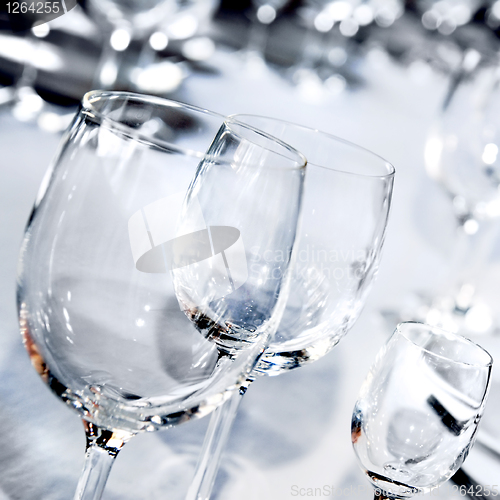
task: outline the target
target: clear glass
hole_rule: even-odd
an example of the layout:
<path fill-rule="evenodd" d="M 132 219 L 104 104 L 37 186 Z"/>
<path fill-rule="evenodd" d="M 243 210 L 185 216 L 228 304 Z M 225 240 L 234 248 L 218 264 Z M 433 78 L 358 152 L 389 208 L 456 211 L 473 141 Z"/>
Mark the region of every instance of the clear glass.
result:
<path fill-rule="evenodd" d="M 378 355 L 362 387 L 353 412 L 351 433 L 354 450 L 359 462 L 375 489 L 375 498 L 408 498 L 420 493 L 425 493 L 437 487 L 450 478 L 464 462 L 474 441 L 477 427 L 483 412 L 489 390 L 493 359 L 483 348 L 462 337 L 438 328 L 420 323 L 401 323 Z"/>
<path fill-rule="evenodd" d="M 331 350 L 349 330 L 359 316 L 378 269 L 391 202 L 395 170 L 393 166 L 382 158 L 365 149 L 336 137 L 313 129 L 275 119 L 250 115 L 233 115 L 236 120 L 264 131 L 292 145 L 306 155 L 308 163 L 301 224 L 292 274 L 291 290 L 285 313 L 274 338 L 257 367 L 259 372 L 274 374 L 317 360 Z M 252 263 L 264 262 L 270 255 L 254 252 Z"/>
<path fill-rule="evenodd" d="M 208 414 L 239 388 L 267 344 L 284 310 L 287 288 L 287 269 L 291 260 L 301 202 L 305 165 L 304 157 L 291 148 L 264 133 L 211 112 L 169 100 L 126 93 L 95 91 L 85 95 L 81 108 L 43 182 L 26 230 L 19 263 L 18 300 L 22 335 L 34 367 L 53 391 L 84 418 L 88 445 L 86 465 L 76 498 L 99 498 L 112 461 L 125 442 L 136 433 L 172 426 Z M 281 257 L 259 266 L 249 266 L 254 247 Z"/>
<path fill-rule="evenodd" d="M 422 320 L 465 335 L 492 333 L 498 328 L 500 319 L 496 313 L 497 296 L 490 291 L 494 289 L 488 281 L 486 265 L 498 230 L 498 218 L 500 214 L 500 157 L 498 153 L 500 145 L 500 128 L 498 124 L 498 114 L 500 110 L 500 73 L 497 59 L 482 58 L 477 52 L 471 50 L 465 54 L 461 70 L 453 79 L 439 118 L 430 133 L 426 144 L 425 161 L 428 174 L 444 188 L 452 202 L 457 222 L 457 231 L 448 273 L 436 290 L 427 293 L 420 308 L 422 312 L 410 319 Z"/>
<path fill-rule="evenodd" d="M 380 157 L 362 148 L 320 131 L 275 119 L 249 115 L 233 115 L 234 119 L 262 130 L 292 145 L 305 154 L 308 162 L 301 223 L 292 272 L 290 293 L 284 314 L 274 338 L 240 392 L 244 394 L 250 382 L 259 375 L 276 375 L 318 360 L 330 351 L 350 329 L 360 314 L 377 271 L 389 213 L 394 177 L 394 167 Z M 220 458 L 237 406 L 234 402 L 220 407 L 212 416 L 213 421 L 207 434 L 194 480 L 188 496 L 189 500 L 209 498 Z M 261 266 L 275 257 L 256 248 L 253 253 L 251 265 Z"/>

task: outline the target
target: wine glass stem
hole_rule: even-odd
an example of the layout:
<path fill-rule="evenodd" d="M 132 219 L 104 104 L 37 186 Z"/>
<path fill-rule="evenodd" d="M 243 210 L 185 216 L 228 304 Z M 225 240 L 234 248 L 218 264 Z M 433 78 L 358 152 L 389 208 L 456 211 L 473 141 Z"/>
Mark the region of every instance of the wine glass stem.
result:
<path fill-rule="evenodd" d="M 126 442 L 134 435 L 123 431 L 110 431 L 100 428 L 95 425 L 84 420 L 83 422 L 86 434 L 87 444 L 84 467 L 79 480 L 75 494 L 74 500 L 100 500 L 106 484 L 111 468 L 118 453 Z"/>
<path fill-rule="evenodd" d="M 450 293 L 455 294 L 460 293 L 460 289 L 465 285 L 473 285 L 473 283 L 481 273 L 481 268 L 488 259 L 488 255 L 491 250 L 492 239 L 496 234 L 497 226 L 494 220 L 485 220 L 478 223 L 478 231 L 474 234 L 467 234 L 464 226 L 459 226 L 459 232 L 455 246 L 453 258 L 443 288 L 444 294 Z"/>
<path fill-rule="evenodd" d="M 115 457 L 103 449 L 98 446 L 90 446 L 86 452 L 84 468 L 80 477 L 75 495 L 73 500 L 100 500 Z"/>
<path fill-rule="evenodd" d="M 218 471 L 222 453 L 225 448 L 236 414 L 246 390 L 241 390 L 232 395 L 230 399 L 213 411 L 205 437 L 193 480 L 187 493 L 186 500 L 209 500 Z"/>

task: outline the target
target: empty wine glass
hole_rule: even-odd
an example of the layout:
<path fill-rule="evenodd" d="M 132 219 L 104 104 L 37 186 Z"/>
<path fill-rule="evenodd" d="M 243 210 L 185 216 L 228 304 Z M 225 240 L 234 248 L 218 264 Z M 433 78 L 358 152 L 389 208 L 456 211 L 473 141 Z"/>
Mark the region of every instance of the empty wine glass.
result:
<path fill-rule="evenodd" d="M 305 159 L 293 149 L 263 133 L 210 112 L 173 101 L 132 94 L 96 91 L 85 94 L 80 110 L 42 184 L 22 245 L 18 283 L 18 299 L 21 331 L 34 368 L 51 389 L 83 418 L 87 439 L 86 461 L 75 499 L 99 499 L 115 456 L 126 442 L 137 433 L 173 426 L 206 415 L 238 389 L 262 352 L 283 310 L 287 284 L 285 277 L 293 249 L 303 183 Z M 254 244 L 280 256 L 262 266 L 248 266 Z"/>
<path fill-rule="evenodd" d="M 493 359 L 483 348 L 462 337 L 438 328 L 420 323 L 401 323 L 378 355 L 365 380 L 353 412 L 351 432 L 353 446 L 359 462 L 375 489 L 375 499 L 403 499 L 432 490 L 450 478 L 464 462 L 474 441 L 478 425 L 484 409 L 489 389 Z"/>
<path fill-rule="evenodd" d="M 308 166 L 300 232 L 291 279 L 291 288 L 285 312 L 273 340 L 239 392 L 213 414 L 205 439 L 193 482 L 188 493 L 189 500 L 208 500 L 214 483 L 221 455 L 239 404 L 249 384 L 259 375 L 276 375 L 320 359 L 335 346 L 354 324 L 360 313 L 377 270 L 389 212 L 395 169 L 385 160 L 362 148 L 320 131 L 270 118 L 248 115 L 234 115 L 234 119 L 262 130 L 290 144 L 302 151 L 308 159 Z M 250 265 L 259 266 L 276 257 L 255 245 Z"/>
<path fill-rule="evenodd" d="M 500 73 L 498 62 L 483 58 L 475 51 L 471 50 L 465 55 L 462 69 L 453 81 L 440 116 L 428 137 L 425 153 L 427 173 L 444 188 L 452 201 L 458 225 L 454 251 L 449 272 L 444 284 L 423 305 L 417 319 L 469 335 L 491 332 L 498 328 L 499 320 L 495 313 L 497 298 L 481 289 L 482 272 L 492 246 L 492 239 L 498 229 L 498 218 L 500 214 L 500 158 L 498 154 L 500 143 L 500 128 L 498 124 L 498 113 L 500 109 Z"/>

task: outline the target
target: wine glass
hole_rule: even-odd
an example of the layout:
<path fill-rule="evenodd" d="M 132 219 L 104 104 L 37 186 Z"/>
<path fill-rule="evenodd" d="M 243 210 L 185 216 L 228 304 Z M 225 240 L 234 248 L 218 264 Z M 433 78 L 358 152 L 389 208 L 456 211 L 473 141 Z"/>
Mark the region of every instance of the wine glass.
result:
<path fill-rule="evenodd" d="M 498 218 L 500 214 L 500 159 L 497 154 L 500 143 L 500 130 L 497 119 L 500 108 L 500 73 L 498 62 L 482 57 L 473 50 L 466 54 L 461 71 L 453 80 L 440 116 L 430 133 L 426 144 L 425 161 L 428 174 L 442 186 L 451 199 L 457 222 L 457 234 L 449 272 L 439 290 L 426 299 L 417 317 L 412 318 L 435 324 L 447 329 L 469 335 L 492 333 L 498 326 L 500 320 L 495 315 L 497 298 L 488 293 L 483 272 L 498 226 Z"/>
<path fill-rule="evenodd" d="M 351 432 L 353 447 L 360 464 L 375 489 L 375 499 L 405 499 L 420 493 L 426 493 L 448 480 L 464 462 L 474 441 L 478 425 L 485 406 L 490 384 L 493 360 L 486 350 L 463 337 L 426 324 L 409 322 L 399 324 L 392 336 L 379 353 L 364 382 L 353 412 Z"/>
<path fill-rule="evenodd" d="M 277 375 L 315 361 L 327 354 L 349 330 L 359 316 L 378 268 L 391 200 L 395 169 L 385 160 L 362 148 L 320 131 L 275 119 L 249 115 L 233 115 L 234 119 L 262 130 L 296 147 L 306 155 L 308 163 L 300 233 L 291 278 L 291 288 L 285 312 L 273 340 L 239 392 L 213 413 L 201 452 L 195 475 L 187 496 L 189 500 L 205 500 L 210 497 L 221 455 L 239 404 L 250 383 L 259 375 Z M 275 257 L 255 246 L 250 265 L 260 265 Z"/>
<path fill-rule="evenodd" d="M 264 349 L 284 309 L 287 289 L 286 272 L 290 262 L 300 209 L 305 163 L 303 155 L 264 133 L 211 112 L 177 102 L 129 93 L 94 91 L 84 95 L 81 108 L 43 182 L 22 245 L 18 283 L 18 301 L 21 331 L 34 368 L 51 389 L 83 418 L 87 439 L 86 461 L 75 499 L 100 499 L 113 460 L 124 444 L 135 434 L 170 427 L 206 415 L 238 389 Z M 262 266 L 248 266 L 254 244 L 280 256 Z"/>

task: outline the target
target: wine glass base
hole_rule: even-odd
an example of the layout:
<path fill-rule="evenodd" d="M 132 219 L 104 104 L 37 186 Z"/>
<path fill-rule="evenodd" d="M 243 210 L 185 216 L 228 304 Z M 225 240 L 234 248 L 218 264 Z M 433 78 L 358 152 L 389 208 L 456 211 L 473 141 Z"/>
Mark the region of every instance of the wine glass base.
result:
<path fill-rule="evenodd" d="M 409 485 L 405 482 L 398 478 L 400 480 L 396 480 L 393 478 L 387 478 L 382 475 L 369 471 L 365 471 L 376 490 L 376 498 L 378 497 L 382 499 L 399 499 L 410 498 L 422 492 L 420 489 Z M 391 470 L 391 476 L 394 471 L 395 470 Z M 407 476 L 405 479 L 408 480 Z"/>

